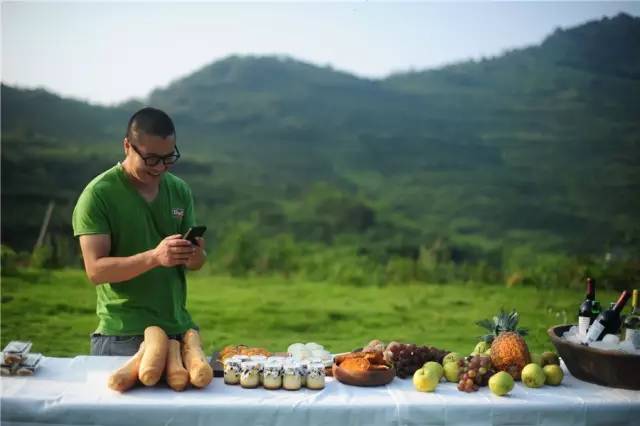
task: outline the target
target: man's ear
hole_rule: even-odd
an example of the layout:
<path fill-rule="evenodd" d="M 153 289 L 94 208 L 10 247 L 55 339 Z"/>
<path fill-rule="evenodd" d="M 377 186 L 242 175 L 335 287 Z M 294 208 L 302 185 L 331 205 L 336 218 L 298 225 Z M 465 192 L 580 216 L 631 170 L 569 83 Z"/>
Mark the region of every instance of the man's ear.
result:
<path fill-rule="evenodd" d="M 127 137 L 126 136 L 123 140 L 123 148 L 125 156 L 127 156 L 128 152 L 130 148 L 130 142 L 129 142 Z"/>

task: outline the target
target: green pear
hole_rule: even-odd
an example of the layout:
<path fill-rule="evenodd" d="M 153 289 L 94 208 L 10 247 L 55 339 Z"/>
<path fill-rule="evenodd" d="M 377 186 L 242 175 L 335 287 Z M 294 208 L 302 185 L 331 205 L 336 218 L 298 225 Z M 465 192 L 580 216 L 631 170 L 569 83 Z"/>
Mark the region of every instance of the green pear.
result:
<path fill-rule="evenodd" d="M 552 365 L 558 365 L 560 364 L 558 355 L 555 353 L 550 351 L 546 351 L 545 353 L 544 351 L 541 357 L 542 361 L 541 366 Z"/>
<path fill-rule="evenodd" d="M 564 375 L 563 371 L 559 365 L 554 364 L 550 364 L 543 367 L 543 371 L 546 379 L 545 383 L 554 386 L 558 386 L 562 382 Z"/>
<path fill-rule="evenodd" d="M 452 362 L 454 363 L 458 363 L 461 359 L 465 358 L 459 353 L 455 352 L 450 352 L 450 353 L 446 355 L 443 359 L 442 364 L 444 366 L 448 363 Z"/>
<path fill-rule="evenodd" d="M 536 353 L 531 353 L 531 362 L 536 364 L 542 367 L 543 366 L 542 361 L 542 357 L 540 354 Z"/>
<path fill-rule="evenodd" d="M 424 364 L 422 368 L 426 370 L 431 370 L 435 372 L 438 376 L 438 379 L 440 379 L 444 376 L 443 366 L 437 362 L 433 361 L 429 361 Z"/>
<path fill-rule="evenodd" d="M 458 383 L 460 379 L 460 374 L 461 368 L 458 362 L 449 362 L 444 365 L 443 369 L 444 371 L 444 376 L 448 382 Z"/>
<path fill-rule="evenodd" d="M 416 371 L 413 376 L 413 383 L 415 387 L 418 391 L 425 392 L 433 392 L 438 384 L 439 380 L 437 373 L 430 369 L 426 370 L 421 368 Z"/>
<path fill-rule="evenodd" d="M 546 380 L 545 374 L 541 366 L 535 363 L 531 363 L 526 365 L 523 369 L 521 373 L 521 379 L 525 386 L 532 388 L 538 388 L 543 386 Z"/>
<path fill-rule="evenodd" d="M 491 376 L 488 383 L 490 390 L 496 395 L 501 396 L 505 395 L 513 389 L 514 385 L 514 381 L 511 375 L 503 371 L 501 371 Z"/>

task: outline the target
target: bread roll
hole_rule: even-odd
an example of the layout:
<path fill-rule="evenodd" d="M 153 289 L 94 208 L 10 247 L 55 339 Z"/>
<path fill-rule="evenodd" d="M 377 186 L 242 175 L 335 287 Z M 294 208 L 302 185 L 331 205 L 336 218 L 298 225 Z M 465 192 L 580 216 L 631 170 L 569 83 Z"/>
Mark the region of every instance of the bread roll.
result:
<path fill-rule="evenodd" d="M 191 384 L 200 388 L 207 386 L 213 380 L 213 369 L 209 364 L 202 350 L 200 336 L 196 330 L 190 329 L 183 335 L 182 358 L 189 375 Z"/>
<path fill-rule="evenodd" d="M 190 380 L 188 371 L 184 367 L 181 352 L 181 345 L 179 341 L 170 338 L 169 343 L 169 347 L 166 366 L 166 379 L 169 386 L 176 391 L 181 391 L 185 389 Z"/>
<path fill-rule="evenodd" d="M 108 380 L 108 387 L 113 390 L 120 392 L 124 392 L 134 386 L 137 382 L 140 363 L 144 352 L 144 342 L 142 342 L 137 353 L 130 358 L 121 368 L 112 373 Z"/>
<path fill-rule="evenodd" d="M 154 386 L 161 378 L 165 368 L 169 345 L 167 335 L 160 327 L 154 326 L 150 326 L 145 329 L 144 336 L 145 350 L 141 360 L 138 377 L 145 386 Z"/>

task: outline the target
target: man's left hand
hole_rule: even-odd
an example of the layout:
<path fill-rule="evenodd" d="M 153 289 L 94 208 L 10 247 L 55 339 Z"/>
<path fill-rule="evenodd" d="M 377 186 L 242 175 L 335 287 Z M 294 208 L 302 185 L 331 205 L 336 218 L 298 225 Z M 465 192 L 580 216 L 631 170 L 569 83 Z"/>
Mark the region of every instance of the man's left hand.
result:
<path fill-rule="evenodd" d="M 203 265 L 206 259 L 206 253 L 204 249 L 205 245 L 205 240 L 201 237 L 196 237 L 196 245 L 192 244 L 193 252 L 189 257 L 186 264 L 186 268 L 190 270 L 199 270 Z"/>

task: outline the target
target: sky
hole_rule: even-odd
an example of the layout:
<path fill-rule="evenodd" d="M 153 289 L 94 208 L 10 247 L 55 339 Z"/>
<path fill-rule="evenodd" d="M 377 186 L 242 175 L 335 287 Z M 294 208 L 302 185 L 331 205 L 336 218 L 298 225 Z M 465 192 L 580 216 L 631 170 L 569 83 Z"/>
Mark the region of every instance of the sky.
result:
<path fill-rule="evenodd" d="M 566 28 L 606 16 L 612 17 L 622 11 L 640 17 L 640 2 L 521 2 L 413 3 L 356 1 L 340 3 L 325 2 L 241 3 L 104 2 L 100 3 L 60 2 L 9 2 L 2 0 L 2 51 L 1 78 L 3 83 L 26 88 L 41 87 L 60 95 L 107 105 L 148 96 L 151 91 L 190 74 L 204 66 L 233 54 L 287 55 L 299 60 L 348 72 L 361 77 L 382 78 L 394 72 L 429 69 L 464 60 L 496 56 L 510 49 L 538 44 L 558 27 Z"/>

